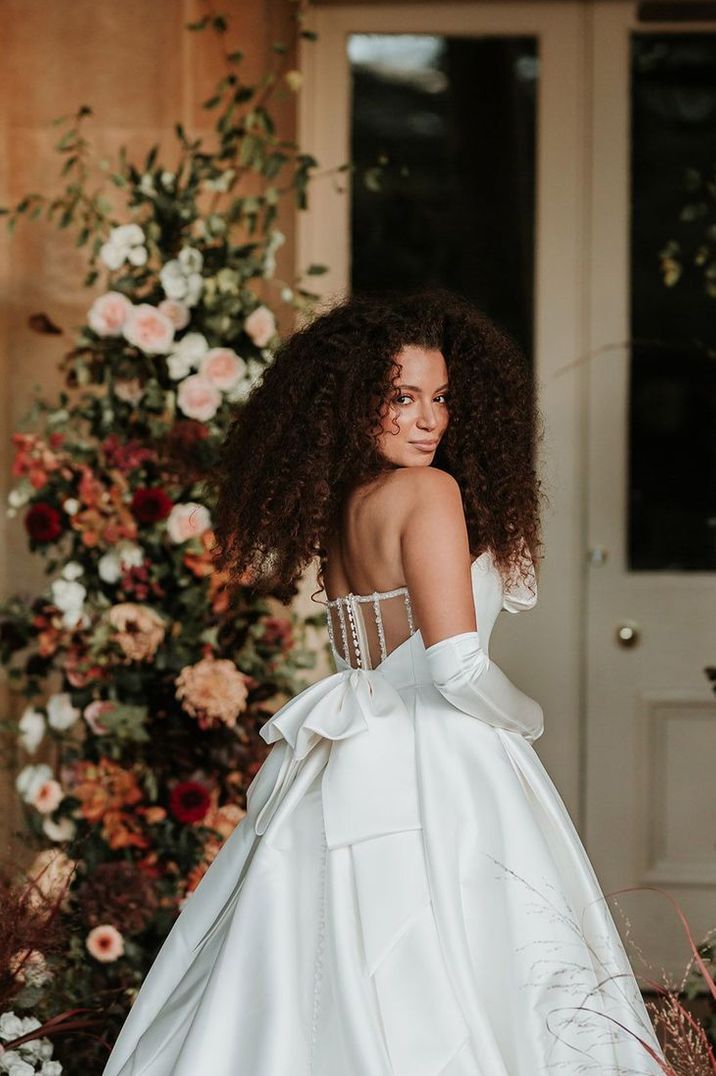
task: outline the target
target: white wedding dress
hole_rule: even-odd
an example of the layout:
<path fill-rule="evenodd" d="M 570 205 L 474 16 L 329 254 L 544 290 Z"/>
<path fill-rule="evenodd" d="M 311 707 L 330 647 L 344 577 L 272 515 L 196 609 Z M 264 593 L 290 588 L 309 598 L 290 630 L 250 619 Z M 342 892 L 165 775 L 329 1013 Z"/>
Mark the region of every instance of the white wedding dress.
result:
<path fill-rule="evenodd" d="M 337 672 L 304 689 L 269 720 L 260 733 L 273 747 L 248 790 L 247 812 L 180 913 L 133 1004 L 102 1076 L 535 1076 L 539 1074 L 659 1074 L 662 1053 L 608 906 L 569 814 L 531 744 L 542 731 L 542 710 L 486 658 L 490 634 L 501 608 L 513 612 L 533 606 L 537 594 L 522 585 L 507 594 L 489 550 L 472 563 L 478 629 L 426 647 L 414 625 L 408 589 L 349 596 L 329 602 L 328 621 Z"/>

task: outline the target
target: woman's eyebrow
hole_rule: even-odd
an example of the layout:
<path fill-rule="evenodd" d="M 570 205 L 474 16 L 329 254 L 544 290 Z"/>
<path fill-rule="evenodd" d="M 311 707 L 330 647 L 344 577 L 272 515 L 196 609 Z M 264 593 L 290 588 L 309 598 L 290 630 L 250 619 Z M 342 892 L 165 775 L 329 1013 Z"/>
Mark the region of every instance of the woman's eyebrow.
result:
<path fill-rule="evenodd" d="M 400 384 L 397 388 L 405 388 L 410 389 L 414 391 L 420 392 L 421 390 L 419 386 L 410 385 L 404 384 Z M 438 392 L 448 387 L 448 383 L 447 382 L 434 391 Z"/>

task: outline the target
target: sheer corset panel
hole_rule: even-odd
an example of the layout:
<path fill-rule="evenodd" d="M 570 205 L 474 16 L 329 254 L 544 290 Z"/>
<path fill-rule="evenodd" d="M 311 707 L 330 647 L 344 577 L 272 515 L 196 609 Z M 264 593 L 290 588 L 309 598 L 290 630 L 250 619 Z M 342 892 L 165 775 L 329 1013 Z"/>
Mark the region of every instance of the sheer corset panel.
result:
<path fill-rule="evenodd" d="M 350 593 L 327 602 L 327 625 L 330 642 L 333 651 L 354 668 L 373 669 L 416 631 L 414 617 L 407 586 L 392 590 L 362 595 Z"/>

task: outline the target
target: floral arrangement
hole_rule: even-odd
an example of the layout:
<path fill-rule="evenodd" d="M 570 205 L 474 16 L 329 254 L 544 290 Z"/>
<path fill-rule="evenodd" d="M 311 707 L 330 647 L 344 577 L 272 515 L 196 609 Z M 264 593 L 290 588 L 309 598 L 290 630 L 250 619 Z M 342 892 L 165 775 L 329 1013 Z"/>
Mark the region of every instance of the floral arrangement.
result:
<path fill-rule="evenodd" d="M 302 208 L 312 159 L 276 134 L 267 106 L 271 91 L 298 92 L 301 76 L 287 67 L 287 47 L 275 44 L 277 67 L 257 88 L 239 79 L 241 53 L 225 51 L 227 71 L 204 107 L 217 115 L 211 146 L 177 128 L 176 160 L 163 165 L 156 145 L 138 167 L 122 148 L 116 165 L 96 164 L 85 131 L 91 111 L 84 107 L 68 122 L 58 144 L 66 186 L 56 199 L 33 193 L 4 211 L 12 228 L 22 216 L 46 217 L 77 232 L 77 245 L 88 250 L 87 286 L 101 285 L 60 365 L 66 385 L 55 402 L 37 397 L 24 429 L 15 433 L 9 515 L 21 521 L 31 550 L 42 556 L 49 579 L 45 593 L 13 595 L 0 609 L 0 658 L 13 689 L 24 699 L 18 721 L 4 720 L 24 757 L 15 781 L 36 855 L 28 873 L 45 897 L 63 893 L 58 908 L 69 938 L 61 954 L 27 950 L 27 982 L 0 1019 L 0 1072 L 54 1076 L 63 1070 L 45 1039 L 9 1046 L 58 1012 L 101 1002 L 107 1041 L 111 1040 L 179 910 L 243 815 L 247 788 L 266 755 L 260 725 L 304 683 L 302 675 L 316 660 L 305 644 L 306 623 L 222 576 L 213 563 L 212 503 L 207 480 L 233 414 L 271 360 L 278 333 L 274 304 L 305 311 L 315 297 L 300 282 L 275 279 L 275 253 L 285 238 L 275 224 L 280 194 L 293 193 Z M 60 1041 L 77 1070 L 101 1066 L 98 1040 L 74 1033 Z M 213 30 L 225 41 L 227 21 L 212 14 L 189 27 Z M 47 314 L 30 319 L 38 332 L 60 333 Z M 241 180 L 259 178 L 262 194 L 243 194 Z M 259 287 L 274 291 L 275 303 L 261 298 Z M 282 190 L 277 177 L 288 169 L 291 176 Z"/>

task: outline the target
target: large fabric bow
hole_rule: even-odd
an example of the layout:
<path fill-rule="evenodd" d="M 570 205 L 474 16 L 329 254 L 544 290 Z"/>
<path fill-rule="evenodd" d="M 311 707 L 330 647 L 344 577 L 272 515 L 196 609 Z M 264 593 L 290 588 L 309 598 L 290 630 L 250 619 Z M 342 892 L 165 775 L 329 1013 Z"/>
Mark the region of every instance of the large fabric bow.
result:
<path fill-rule="evenodd" d="M 379 670 L 346 668 L 307 687 L 283 706 L 259 731 L 266 743 L 282 743 L 270 753 L 247 792 L 247 812 L 254 821 L 256 833 L 263 835 L 302 767 L 311 759 L 319 770 L 325 765 L 321 786 L 327 845 L 331 848 L 391 832 L 421 828 L 417 788 L 413 718 L 398 690 Z"/>

